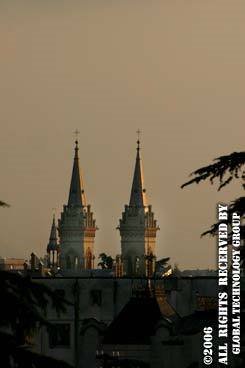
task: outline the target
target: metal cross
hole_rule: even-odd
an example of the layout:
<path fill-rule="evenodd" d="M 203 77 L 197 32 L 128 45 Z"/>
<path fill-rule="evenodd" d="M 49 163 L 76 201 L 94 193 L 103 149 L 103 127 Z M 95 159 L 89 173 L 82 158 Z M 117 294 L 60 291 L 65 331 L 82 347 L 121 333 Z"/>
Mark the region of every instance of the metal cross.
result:
<path fill-rule="evenodd" d="M 56 212 L 57 208 L 52 208 L 53 213 L 53 217 L 55 217 Z"/>
<path fill-rule="evenodd" d="M 140 140 L 141 130 L 139 128 L 136 132 L 138 136 L 138 140 Z"/>
<path fill-rule="evenodd" d="M 74 133 L 77 141 L 78 137 L 78 136 L 80 133 L 77 128 Z"/>

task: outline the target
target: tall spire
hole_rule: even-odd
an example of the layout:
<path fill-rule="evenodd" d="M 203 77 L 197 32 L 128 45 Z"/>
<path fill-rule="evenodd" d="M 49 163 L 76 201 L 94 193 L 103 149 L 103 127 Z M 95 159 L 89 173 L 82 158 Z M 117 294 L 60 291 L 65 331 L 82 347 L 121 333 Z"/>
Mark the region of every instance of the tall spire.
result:
<path fill-rule="evenodd" d="M 75 206 L 82 207 L 86 206 L 86 201 L 83 186 L 82 178 L 80 174 L 79 162 L 78 151 L 79 150 L 78 146 L 78 142 L 76 139 L 75 144 L 75 153 L 71 180 L 68 204 L 69 207 Z"/>
<path fill-rule="evenodd" d="M 133 277 L 146 276 L 148 277 L 153 274 L 155 266 L 155 256 L 156 234 L 158 229 L 157 222 L 152 211 L 152 206 L 147 204 L 146 192 L 144 186 L 142 163 L 140 155 L 140 140 L 138 136 L 137 147 L 137 152 L 133 180 L 129 205 L 126 205 L 124 211 L 120 220 L 118 229 L 120 230 L 122 263 L 123 273 L 128 276 Z"/>
<path fill-rule="evenodd" d="M 49 242 L 47 246 L 47 252 L 48 252 L 52 251 L 57 250 L 57 230 L 55 222 L 55 215 L 53 215 L 53 220 L 50 233 Z"/>
<path fill-rule="evenodd" d="M 144 185 L 143 173 L 142 162 L 140 155 L 140 141 L 138 136 L 137 145 L 137 151 L 135 167 L 133 180 L 130 199 L 129 205 L 131 206 L 138 207 L 146 207 L 147 205 L 146 195 Z M 140 134 L 139 130 L 137 133 Z"/>

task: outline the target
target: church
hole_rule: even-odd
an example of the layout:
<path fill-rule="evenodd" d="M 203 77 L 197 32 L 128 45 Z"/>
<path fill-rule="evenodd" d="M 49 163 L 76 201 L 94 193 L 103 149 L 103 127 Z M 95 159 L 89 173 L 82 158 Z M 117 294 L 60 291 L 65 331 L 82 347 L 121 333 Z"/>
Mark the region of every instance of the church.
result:
<path fill-rule="evenodd" d="M 95 240 L 97 229 L 95 217 L 92 207 L 88 204 L 79 165 L 79 145 L 76 139 L 72 172 L 68 200 L 64 206 L 58 222 L 53 218 L 47 249 L 46 264 L 41 263 L 33 253 L 30 271 L 26 265 L 26 270 L 35 282 L 45 284 L 71 303 L 65 312 L 58 316 L 50 306 L 47 316 L 49 322 L 57 328 L 52 333 L 43 327 L 36 336 L 35 349 L 40 353 L 66 361 L 76 368 L 127 367 L 170 368 L 191 368 L 203 366 L 203 327 L 212 325 L 215 331 L 217 300 L 217 276 L 186 276 L 171 273 L 171 269 L 166 270 L 156 256 L 156 239 L 159 228 L 151 206 L 147 200 L 147 194 L 144 183 L 140 139 L 137 143 L 135 165 L 129 201 L 125 206 L 119 221 L 118 229 L 121 239 L 121 254 L 117 255 L 110 266 L 103 269 L 95 268 Z M 214 333 L 214 343 L 218 336 Z"/>
<path fill-rule="evenodd" d="M 86 196 L 79 165 L 78 142 L 76 139 L 73 165 L 68 202 L 64 205 L 57 227 L 54 218 L 52 223 L 49 242 L 47 246 L 48 261 L 48 265 L 54 273 L 58 271 L 63 275 L 82 273 L 83 271 L 95 269 L 95 258 L 94 254 L 95 242 L 95 238 L 97 229 L 94 214 L 91 209 L 91 205 L 87 204 Z M 135 166 L 129 203 L 125 207 L 120 220 L 118 228 L 121 238 L 121 254 L 116 257 L 114 268 L 116 273 L 121 276 L 130 276 L 134 277 L 139 276 L 152 276 L 155 270 L 155 260 L 156 236 L 159 229 L 152 210 L 152 206 L 148 205 L 146 191 L 144 184 L 142 162 L 140 151 L 140 141 L 138 140 Z"/>

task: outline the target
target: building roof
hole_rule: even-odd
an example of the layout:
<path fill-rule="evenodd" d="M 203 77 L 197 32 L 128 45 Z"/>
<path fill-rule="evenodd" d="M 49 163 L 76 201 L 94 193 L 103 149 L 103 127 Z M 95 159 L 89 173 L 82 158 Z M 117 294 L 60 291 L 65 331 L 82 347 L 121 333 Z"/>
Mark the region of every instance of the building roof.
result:
<path fill-rule="evenodd" d="M 184 335 L 192 335 L 201 332 L 205 326 L 210 326 L 214 327 L 216 325 L 217 319 L 217 309 L 211 309 L 213 310 L 200 311 L 196 311 L 193 313 L 189 315 L 182 317 L 178 326 L 178 332 Z"/>
<path fill-rule="evenodd" d="M 166 297 L 163 292 L 152 292 L 146 289 L 144 293 L 140 292 L 131 297 L 129 301 L 109 326 L 105 333 L 103 344 L 113 344 L 128 345 L 132 344 L 147 345 L 151 343 L 150 338 L 154 335 L 157 324 L 160 320 L 164 320 L 170 326 L 178 317 L 178 316 L 172 307 L 167 301 Z"/>

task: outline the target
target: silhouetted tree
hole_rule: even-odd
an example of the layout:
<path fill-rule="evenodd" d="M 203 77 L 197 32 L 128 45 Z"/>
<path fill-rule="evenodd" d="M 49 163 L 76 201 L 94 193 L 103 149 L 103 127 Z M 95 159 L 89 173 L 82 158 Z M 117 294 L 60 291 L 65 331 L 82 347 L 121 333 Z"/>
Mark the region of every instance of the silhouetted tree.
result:
<path fill-rule="evenodd" d="M 10 207 L 10 205 L 5 202 L 4 202 L 0 200 L 0 207 Z"/>
<path fill-rule="evenodd" d="M 240 181 L 243 190 L 245 187 L 245 152 L 235 152 L 228 155 L 219 157 L 214 160 L 216 162 L 210 165 L 201 168 L 197 170 L 190 174 L 193 178 L 182 185 L 181 188 L 189 185 L 195 183 L 197 184 L 205 180 L 209 180 L 213 184 L 217 179 L 218 183 L 218 191 L 223 188 L 234 180 L 234 179 Z M 232 213 L 237 212 L 243 218 L 245 214 L 245 197 L 243 196 L 232 201 L 229 206 L 228 215 L 229 220 L 231 220 Z M 217 234 L 219 223 L 215 223 L 206 231 L 202 233 L 202 236 L 209 234 L 213 236 Z M 245 226 L 243 223 L 241 226 L 241 238 L 244 242 L 245 236 Z M 244 264 L 245 254 L 245 247 L 242 247 L 241 251 L 241 255 Z M 231 233 L 229 233 L 229 240 L 231 240 Z"/>
<path fill-rule="evenodd" d="M 0 337 L 1 355 L 0 359 L 2 368 L 41 368 L 45 367 L 60 368 L 67 368 L 71 366 L 63 362 L 37 353 L 32 350 L 32 339 L 37 329 L 44 326 L 50 328 L 54 328 L 45 317 L 47 306 L 50 305 L 56 309 L 57 313 L 65 312 L 65 306 L 66 302 L 57 294 L 45 285 L 32 281 L 30 277 L 19 275 L 21 274 L 4 271 L 0 271 L 0 288 L 1 292 L 0 315 Z"/>
<path fill-rule="evenodd" d="M 113 265 L 113 259 L 112 257 L 105 254 L 106 253 L 102 253 L 98 256 L 100 257 L 98 258 L 102 260 L 98 263 L 98 266 L 102 268 L 103 269 L 112 269 Z"/>
<path fill-rule="evenodd" d="M 0 290 L 1 294 L 0 313 L 0 337 L 1 355 L 0 359 L 1 365 L 5 368 L 44 368 L 71 368 L 71 365 L 59 360 L 39 354 L 32 350 L 32 339 L 37 329 L 46 326 L 50 330 L 56 328 L 49 323 L 45 317 L 48 305 L 56 309 L 57 314 L 66 311 L 65 304 L 70 304 L 57 293 L 48 288 L 47 286 L 39 283 L 33 282 L 29 276 L 24 276 L 18 273 L 14 273 L 5 271 L 0 271 Z M 0 207 L 10 207 L 7 203 L 0 201 Z"/>
<path fill-rule="evenodd" d="M 215 163 L 204 167 L 197 170 L 190 174 L 190 175 L 195 177 L 189 181 L 185 183 L 181 186 L 182 188 L 193 183 L 197 183 L 197 184 L 201 181 L 208 179 L 210 180 L 211 184 L 213 184 L 214 180 L 217 179 L 219 180 L 219 185 L 218 190 L 222 189 L 222 188 L 228 184 L 234 179 L 240 179 L 243 189 L 245 189 L 245 173 L 244 169 L 245 161 L 245 152 L 236 152 L 225 156 L 221 156 L 215 159 L 214 158 Z"/>

